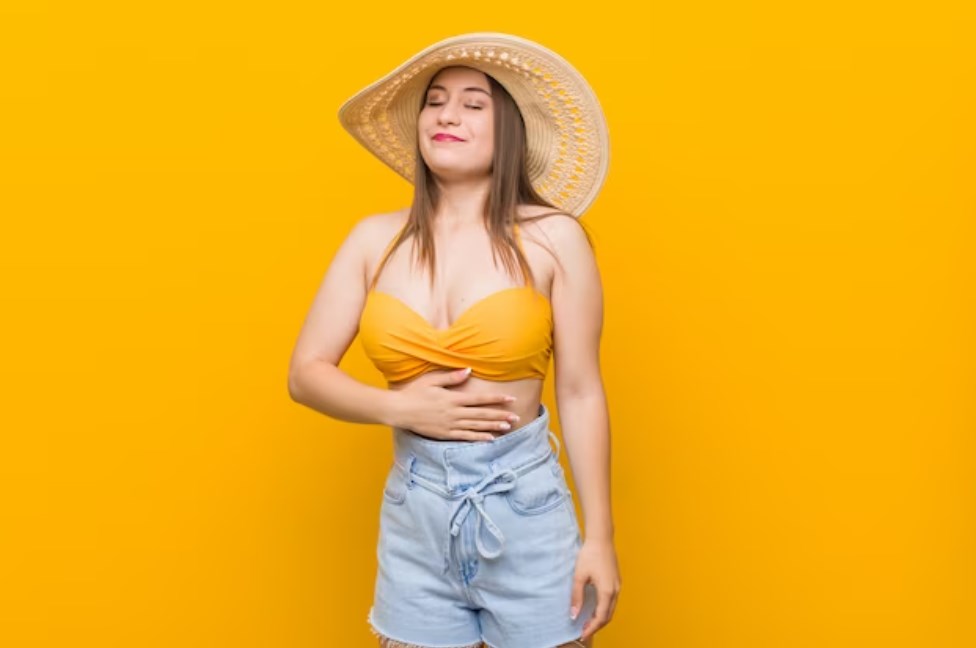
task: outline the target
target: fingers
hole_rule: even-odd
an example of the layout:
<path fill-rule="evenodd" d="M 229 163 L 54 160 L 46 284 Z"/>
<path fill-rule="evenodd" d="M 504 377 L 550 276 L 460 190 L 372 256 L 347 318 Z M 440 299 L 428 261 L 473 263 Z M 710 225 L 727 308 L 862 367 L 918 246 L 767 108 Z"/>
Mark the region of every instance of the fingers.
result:
<path fill-rule="evenodd" d="M 581 638 L 584 641 L 602 627 L 608 623 L 610 616 L 610 609 L 612 601 L 614 597 L 612 590 L 608 589 L 602 589 L 598 591 L 597 605 L 593 615 L 584 626 Z"/>
<path fill-rule="evenodd" d="M 451 410 L 451 415 L 458 417 L 453 426 L 459 428 L 478 430 L 509 431 L 520 421 L 520 417 L 512 412 L 506 410 L 480 407 L 461 406 Z"/>
<path fill-rule="evenodd" d="M 465 430 L 453 430 L 449 433 L 451 439 L 455 440 L 474 441 L 492 441 L 496 438 L 493 434 L 481 433 Z"/>
<path fill-rule="evenodd" d="M 620 581 L 618 580 L 616 585 L 616 589 L 611 593 L 612 595 L 609 612 L 608 621 L 612 619 L 614 615 L 616 606 L 619 599 L 619 595 L 621 587 Z"/>
<path fill-rule="evenodd" d="M 431 384 L 441 386 L 461 383 L 469 377 L 472 369 L 469 367 L 459 370 L 444 372 L 431 372 Z"/>
<path fill-rule="evenodd" d="M 478 431 L 490 431 L 503 432 L 511 429 L 511 424 L 505 421 L 496 421 L 468 420 L 462 419 L 452 423 L 459 429 Z"/>
<path fill-rule="evenodd" d="M 467 417 L 473 420 L 505 421 L 509 423 L 514 423 L 520 420 L 519 416 L 507 410 L 477 407 L 463 407 L 455 409 L 456 415 Z"/>
<path fill-rule="evenodd" d="M 573 581 L 573 585 L 571 599 L 570 617 L 575 620 L 581 609 L 583 601 L 584 586 L 586 582 L 586 578 L 581 576 L 576 576 Z"/>
<path fill-rule="evenodd" d="M 515 397 L 507 394 L 471 393 L 463 393 L 459 395 L 458 401 L 461 405 L 468 406 L 478 406 L 502 403 L 510 403 L 516 401 Z"/>
<path fill-rule="evenodd" d="M 506 431 L 511 430 L 513 426 L 520 418 L 510 412 L 503 412 L 494 415 L 482 416 L 478 414 L 478 418 L 464 418 L 458 419 L 450 425 L 454 427 L 466 430 L 481 430 Z M 472 412 L 459 412 L 457 416 L 471 416 Z"/>

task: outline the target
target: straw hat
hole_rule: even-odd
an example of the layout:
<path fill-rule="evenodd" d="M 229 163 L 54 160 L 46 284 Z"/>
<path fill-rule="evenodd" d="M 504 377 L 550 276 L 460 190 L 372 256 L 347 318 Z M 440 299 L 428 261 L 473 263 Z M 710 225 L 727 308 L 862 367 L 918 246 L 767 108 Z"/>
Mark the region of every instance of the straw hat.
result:
<path fill-rule="evenodd" d="M 591 205 L 603 184 L 608 170 L 609 144 L 606 121 L 598 100 L 586 80 L 561 56 L 532 41 L 504 33 L 483 32 L 459 35 L 440 41 L 419 52 L 388 74 L 349 98 L 339 110 L 339 122 L 365 148 L 410 182 L 414 179 L 417 121 L 423 96 L 432 77 L 443 67 L 461 65 L 477 69 L 493 77 L 509 92 L 520 109 L 526 128 L 528 173 L 536 191 L 559 208 L 578 217 Z"/>

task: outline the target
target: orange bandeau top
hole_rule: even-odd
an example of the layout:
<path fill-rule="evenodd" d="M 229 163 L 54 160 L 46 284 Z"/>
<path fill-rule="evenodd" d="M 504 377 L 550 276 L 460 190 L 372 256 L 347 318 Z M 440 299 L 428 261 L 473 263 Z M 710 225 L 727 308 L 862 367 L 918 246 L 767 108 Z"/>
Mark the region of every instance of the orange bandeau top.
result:
<path fill-rule="evenodd" d="M 551 303 L 526 278 L 526 284 L 497 291 L 467 307 L 446 329 L 436 328 L 417 312 L 397 297 L 374 289 L 380 271 L 406 224 L 386 247 L 371 281 L 359 324 L 359 331 L 364 351 L 388 382 L 404 381 L 435 369 L 454 369 L 470 367 L 472 376 L 488 380 L 505 381 L 527 378 L 545 379 L 553 346 Z M 513 229 L 517 243 L 522 250 L 518 223 Z"/>

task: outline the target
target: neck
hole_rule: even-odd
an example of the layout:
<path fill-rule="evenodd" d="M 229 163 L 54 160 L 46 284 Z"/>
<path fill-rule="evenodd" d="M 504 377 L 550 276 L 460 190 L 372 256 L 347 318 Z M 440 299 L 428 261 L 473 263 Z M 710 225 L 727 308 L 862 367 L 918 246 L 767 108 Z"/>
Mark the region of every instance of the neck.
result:
<path fill-rule="evenodd" d="M 483 223 L 484 219 L 484 208 L 490 187 L 490 178 L 479 178 L 475 179 L 456 180 L 448 182 L 440 181 L 438 188 L 439 194 L 438 205 L 435 215 L 435 221 L 449 227 L 465 226 Z"/>

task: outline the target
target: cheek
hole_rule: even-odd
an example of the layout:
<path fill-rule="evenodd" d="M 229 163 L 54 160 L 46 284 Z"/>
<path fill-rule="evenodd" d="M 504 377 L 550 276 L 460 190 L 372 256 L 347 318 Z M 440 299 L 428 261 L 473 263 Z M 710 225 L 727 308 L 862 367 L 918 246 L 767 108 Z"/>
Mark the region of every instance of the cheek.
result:
<path fill-rule="evenodd" d="M 491 129 L 490 129 L 484 133 L 482 141 L 483 143 L 483 150 L 486 157 L 491 158 L 494 152 L 494 146 L 493 133 Z"/>
<path fill-rule="evenodd" d="M 489 151 L 493 148 L 494 140 L 494 132 L 493 123 L 489 120 L 478 125 L 477 137 L 483 148 Z"/>
<path fill-rule="evenodd" d="M 494 122 L 492 117 L 489 113 L 489 115 L 485 115 L 483 119 L 479 125 L 480 129 L 485 136 L 490 138 L 493 134 L 494 128 Z"/>

